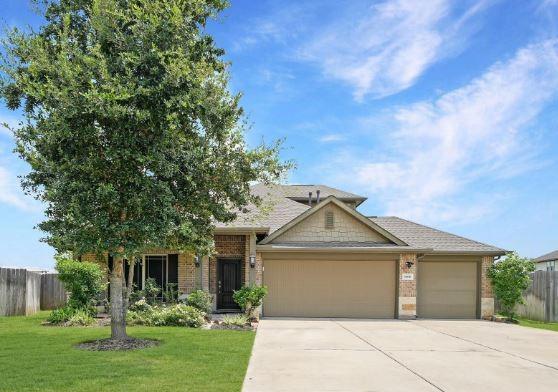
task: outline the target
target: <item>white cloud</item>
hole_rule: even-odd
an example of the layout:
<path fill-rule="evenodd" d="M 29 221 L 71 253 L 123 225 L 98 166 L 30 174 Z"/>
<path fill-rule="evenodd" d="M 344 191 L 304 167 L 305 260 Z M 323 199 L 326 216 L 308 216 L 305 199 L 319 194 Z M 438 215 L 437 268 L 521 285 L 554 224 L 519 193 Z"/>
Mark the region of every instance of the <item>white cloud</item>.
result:
<path fill-rule="evenodd" d="M 23 210 L 33 210 L 35 209 L 29 197 L 25 195 L 19 186 L 17 178 L 11 174 L 8 170 L 0 166 L 0 203 L 5 203 Z"/>
<path fill-rule="evenodd" d="M 328 134 L 321 136 L 319 139 L 320 142 L 325 143 L 340 141 L 344 140 L 345 138 L 343 135 L 339 134 Z"/>
<path fill-rule="evenodd" d="M 492 2 L 486 1 L 477 1 L 459 15 L 453 8 L 460 2 L 449 0 L 431 0 L 418 3 L 414 0 L 388 0 L 368 7 L 363 11 L 359 9 L 352 9 L 348 16 L 328 26 L 320 26 L 319 32 L 300 52 L 301 58 L 317 63 L 322 67 L 325 75 L 345 82 L 354 88 L 355 99 L 360 100 L 367 95 L 378 97 L 394 94 L 411 86 L 432 64 L 449 55 L 454 53 L 461 47 L 468 34 L 466 27 L 470 19 Z"/>
<path fill-rule="evenodd" d="M 466 86 L 447 93 L 432 101 L 423 101 L 397 110 L 393 115 L 394 129 L 387 137 L 386 146 L 394 146 L 389 151 L 391 158 L 360 162 L 355 166 L 359 168 L 356 182 L 377 195 L 387 208 L 387 213 L 432 222 L 478 219 L 496 206 L 495 192 L 485 184 L 506 177 L 512 177 L 533 169 L 539 162 L 537 145 L 532 140 L 531 125 L 543 108 L 558 92 L 558 41 L 550 40 L 521 49 L 509 61 L 496 64 Z"/>

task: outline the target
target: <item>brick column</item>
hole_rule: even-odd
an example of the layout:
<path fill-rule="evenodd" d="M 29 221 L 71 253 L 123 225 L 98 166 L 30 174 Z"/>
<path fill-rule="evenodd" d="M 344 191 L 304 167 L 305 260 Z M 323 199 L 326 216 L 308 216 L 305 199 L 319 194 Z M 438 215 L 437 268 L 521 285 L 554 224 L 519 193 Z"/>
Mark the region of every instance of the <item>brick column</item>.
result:
<path fill-rule="evenodd" d="M 482 256 L 481 267 L 480 289 L 481 295 L 481 318 L 486 319 L 491 318 L 494 314 L 494 297 L 491 282 L 487 275 L 489 269 L 493 262 L 494 258 L 491 256 Z"/>
<path fill-rule="evenodd" d="M 247 236 L 247 242 L 248 246 L 246 247 L 247 251 L 247 270 L 248 268 L 247 277 L 248 277 L 247 281 L 250 286 L 254 285 L 256 281 L 256 267 L 251 269 L 249 262 L 249 256 L 256 256 L 256 237 L 255 233 L 250 234 L 252 235 Z"/>
<path fill-rule="evenodd" d="M 201 290 L 208 291 L 209 291 L 209 260 L 209 256 L 203 256 L 201 260 L 200 268 L 201 272 Z"/>
<path fill-rule="evenodd" d="M 398 300 L 398 317 L 401 319 L 412 319 L 416 318 L 416 276 L 418 264 L 416 254 L 400 254 L 398 277 L 399 281 Z M 407 267 L 406 262 L 411 262 L 414 264 L 410 267 Z"/>
<path fill-rule="evenodd" d="M 255 285 L 260 285 L 260 287 L 263 283 L 263 265 L 262 254 L 260 253 L 255 253 L 256 257 L 256 264 L 254 270 L 254 281 Z"/>

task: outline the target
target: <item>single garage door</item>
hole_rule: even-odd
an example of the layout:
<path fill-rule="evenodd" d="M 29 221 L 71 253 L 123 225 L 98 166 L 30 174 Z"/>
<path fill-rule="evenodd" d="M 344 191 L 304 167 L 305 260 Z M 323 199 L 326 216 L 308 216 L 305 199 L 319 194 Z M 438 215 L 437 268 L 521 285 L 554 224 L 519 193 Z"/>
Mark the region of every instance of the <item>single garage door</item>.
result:
<path fill-rule="evenodd" d="M 462 318 L 471 319 L 477 317 L 477 262 L 465 262 L 421 261 L 418 265 L 417 316 L 425 318 Z"/>
<path fill-rule="evenodd" d="M 262 313 L 266 316 L 325 317 L 382 318 L 393 318 L 395 311 L 395 300 L 396 282 L 394 261 L 371 261 L 313 260 L 264 260 L 264 284 L 268 286 L 269 292 L 264 301 Z"/>

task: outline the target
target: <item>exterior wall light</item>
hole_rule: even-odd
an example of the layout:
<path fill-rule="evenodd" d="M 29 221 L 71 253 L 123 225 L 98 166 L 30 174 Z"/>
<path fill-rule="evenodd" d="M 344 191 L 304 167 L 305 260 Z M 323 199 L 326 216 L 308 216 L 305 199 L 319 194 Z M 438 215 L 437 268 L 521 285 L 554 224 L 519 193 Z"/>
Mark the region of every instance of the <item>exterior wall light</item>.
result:
<path fill-rule="evenodd" d="M 413 262 L 409 261 L 407 261 L 406 264 L 407 268 L 411 268 L 414 264 Z"/>
<path fill-rule="evenodd" d="M 249 259 L 250 267 L 253 268 L 254 268 L 256 263 L 256 257 L 252 255 L 250 257 L 249 255 Z"/>
<path fill-rule="evenodd" d="M 194 263 L 196 268 L 199 268 L 200 266 L 200 259 L 201 259 L 199 255 L 195 255 L 194 258 Z"/>

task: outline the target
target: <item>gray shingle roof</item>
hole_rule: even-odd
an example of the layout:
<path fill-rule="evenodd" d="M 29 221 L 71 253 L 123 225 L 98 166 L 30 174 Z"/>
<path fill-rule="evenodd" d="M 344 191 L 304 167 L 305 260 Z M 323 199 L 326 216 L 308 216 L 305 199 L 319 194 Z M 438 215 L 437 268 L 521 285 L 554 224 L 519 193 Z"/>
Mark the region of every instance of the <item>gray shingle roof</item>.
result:
<path fill-rule="evenodd" d="M 226 224 L 220 223 L 215 224 L 217 228 L 265 228 L 268 234 L 273 233 L 309 209 L 310 207 L 291 199 L 304 199 L 311 190 L 315 196 L 316 189 L 320 189 L 322 200 L 331 195 L 344 200 L 365 201 L 364 197 L 321 185 L 279 185 L 268 187 L 259 184 L 252 186 L 252 192 L 263 199 L 263 203 L 259 208 L 252 205 L 247 207 L 248 213 L 240 213 L 235 221 Z M 435 252 L 444 253 L 456 253 L 503 254 L 507 251 L 500 248 L 482 243 L 429 227 L 397 217 L 370 217 L 371 221 L 401 240 L 413 248 L 431 249 Z M 349 242 L 344 244 L 334 243 L 327 243 L 332 247 L 346 247 L 365 246 L 367 245 Z M 324 244 L 312 244 L 317 247 Z"/>
<path fill-rule="evenodd" d="M 537 262 L 543 262 L 547 261 L 558 260 L 558 250 L 557 250 L 555 251 L 554 251 L 536 258 L 532 261 Z"/>
<path fill-rule="evenodd" d="M 348 192 L 324 185 L 317 184 L 315 185 L 277 185 L 267 186 L 263 184 L 257 184 L 251 187 L 254 193 L 259 195 L 270 194 L 297 200 L 307 200 L 310 192 L 312 192 L 313 201 L 316 199 L 316 191 L 320 189 L 320 198 L 324 199 L 332 195 L 341 200 L 353 200 L 361 202 L 366 200 L 366 197 L 365 197 Z"/>
<path fill-rule="evenodd" d="M 429 227 L 397 217 L 370 217 L 372 221 L 411 246 L 422 248 L 431 248 L 436 252 L 453 252 L 504 253 L 507 252 L 500 248 L 482 243 Z"/>
<path fill-rule="evenodd" d="M 256 227 L 269 228 L 268 235 L 277 230 L 310 208 L 309 206 L 300 203 L 274 193 L 268 193 L 261 187 L 255 189 L 252 186 L 252 191 L 263 199 L 263 201 L 259 208 L 253 205 L 247 207 L 248 213 L 239 213 L 237 219 L 229 223 L 217 223 L 216 228 L 235 228 Z"/>

